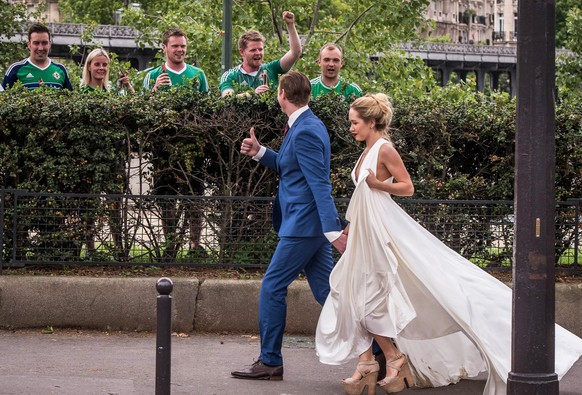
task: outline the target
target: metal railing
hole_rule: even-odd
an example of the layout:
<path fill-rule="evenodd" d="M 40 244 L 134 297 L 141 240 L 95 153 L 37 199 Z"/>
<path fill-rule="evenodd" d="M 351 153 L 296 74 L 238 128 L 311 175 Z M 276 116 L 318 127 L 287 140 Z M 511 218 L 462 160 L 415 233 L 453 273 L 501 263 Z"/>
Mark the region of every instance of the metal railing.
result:
<path fill-rule="evenodd" d="M 51 33 L 52 36 L 59 35 L 77 37 L 89 32 L 95 37 L 108 38 L 129 38 L 134 39 L 138 37 L 139 33 L 133 26 L 107 25 L 90 25 L 75 23 L 57 23 L 53 22 L 46 24 Z M 26 22 L 21 25 L 20 34 L 26 35 L 28 28 L 32 22 Z"/>
<path fill-rule="evenodd" d="M 277 242 L 277 237 L 271 226 L 272 197 L 183 196 L 98 194 L 63 194 L 35 193 L 19 190 L 0 190 L 0 266 L 11 267 L 38 264 L 66 264 L 128 266 L 149 265 L 161 266 L 174 265 L 265 268 L 268 264 Z M 513 201 L 437 200 L 420 200 L 404 199 L 397 201 L 411 216 L 447 245 L 475 263 L 487 269 L 509 269 L 511 265 L 513 242 Z M 556 204 L 556 263 L 560 269 L 579 271 L 582 254 L 580 250 L 580 234 L 582 230 L 581 198 Z M 335 199 L 340 213 L 345 213 L 349 199 Z"/>
<path fill-rule="evenodd" d="M 451 43 L 425 42 L 418 43 L 407 43 L 398 45 L 398 48 L 407 51 L 417 52 L 421 51 L 433 53 L 463 54 L 470 55 L 484 55 L 501 56 L 505 55 L 510 56 L 516 56 L 516 48 L 512 47 L 506 47 L 486 45 L 475 45 Z M 496 32 L 501 34 L 504 32 Z"/>

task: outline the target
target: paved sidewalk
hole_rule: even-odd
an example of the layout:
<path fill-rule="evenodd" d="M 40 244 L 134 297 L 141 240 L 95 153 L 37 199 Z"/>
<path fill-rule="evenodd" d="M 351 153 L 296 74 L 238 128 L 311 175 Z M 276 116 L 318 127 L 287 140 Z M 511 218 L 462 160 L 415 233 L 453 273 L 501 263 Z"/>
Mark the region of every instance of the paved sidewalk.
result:
<path fill-rule="evenodd" d="M 47 394 L 70 395 L 146 395 L 155 393 L 155 351 L 156 337 L 153 333 L 101 332 L 57 329 L 54 334 L 42 334 L 40 329 L 32 330 L 0 331 L 0 395 L 42 395 Z M 284 380 L 279 382 L 239 380 L 230 377 L 230 371 L 250 363 L 259 353 L 258 337 L 241 335 L 194 334 L 190 335 L 177 335 L 172 337 L 172 369 L 171 386 L 173 395 L 189 394 L 218 395 L 327 395 L 344 394 L 339 378 L 351 376 L 353 366 L 328 366 L 319 363 L 314 351 L 312 337 L 286 337 L 284 350 L 285 366 Z M 484 384 L 482 380 L 463 380 L 459 384 L 433 389 L 410 389 L 403 391 L 403 395 L 411 394 L 422 395 L 438 394 L 473 395 L 481 394 Z M 574 367 L 562 381 L 560 395 L 582 394 L 582 359 Z M 377 394 L 384 393 L 378 388 Z"/>

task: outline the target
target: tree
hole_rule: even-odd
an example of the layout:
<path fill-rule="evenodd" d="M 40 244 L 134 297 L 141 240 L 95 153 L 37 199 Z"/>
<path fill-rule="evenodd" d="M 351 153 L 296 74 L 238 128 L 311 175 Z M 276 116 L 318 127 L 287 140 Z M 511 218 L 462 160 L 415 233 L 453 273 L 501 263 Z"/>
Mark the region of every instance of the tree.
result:
<path fill-rule="evenodd" d="M 570 9 L 566 18 L 566 24 L 567 40 L 565 44 L 574 54 L 562 54 L 557 57 L 556 62 L 556 85 L 558 89 L 559 97 L 564 100 L 569 99 L 573 99 L 582 102 L 582 9 L 577 8 Z"/>
<path fill-rule="evenodd" d="M 566 20 L 566 29 L 568 37 L 566 43 L 566 47 L 570 49 L 577 54 L 582 55 L 582 8 L 575 7 L 569 10 Z"/>
<path fill-rule="evenodd" d="M 340 44 L 344 50 L 346 61 L 342 74 L 349 79 L 358 82 L 364 89 L 388 91 L 391 95 L 408 88 L 412 75 L 425 79 L 429 84 L 434 81 L 428 68 L 419 60 L 394 50 L 394 45 L 410 40 L 418 39 L 417 31 L 427 26 L 423 14 L 424 8 L 428 5 L 428 1 L 420 0 L 403 2 L 386 0 L 380 1 L 363 1 L 346 3 L 334 2 L 339 5 L 333 9 L 323 0 L 318 0 L 313 4 L 314 13 L 311 19 L 304 49 L 304 55 L 297 67 L 309 75 L 315 75 L 319 73 L 318 67 L 315 63 L 320 46 L 328 41 Z"/>
<path fill-rule="evenodd" d="M 92 0 L 88 1 L 78 0 L 65 0 L 63 1 L 59 1 L 59 8 L 63 16 L 63 20 L 67 22 L 83 23 L 114 24 L 114 11 L 117 9 L 122 8 L 124 2 L 120 0 Z"/>
<path fill-rule="evenodd" d="M 316 62 L 320 46 L 327 42 L 335 42 L 343 46 L 346 62 L 342 75 L 362 85 L 364 89 L 379 90 L 394 89 L 399 91 L 403 87 L 410 87 L 410 73 L 424 79 L 430 85 L 433 81 L 430 71 L 421 61 L 391 51 L 394 45 L 417 37 L 416 31 L 426 27 L 423 12 L 429 0 L 412 0 L 404 2 L 397 0 L 366 0 L 355 2 L 340 0 L 271 0 L 267 1 L 240 1 L 233 4 L 233 47 L 234 61 L 238 63 L 238 50 L 235 39 L 247 29 L 260 30 L 266 38 L 266 59 L 270 60 L 283 55 L 288 49 L 286 34 L 280 16 L 285 9 L 295 12 L 297 28 L 303 39 L 303 56 L 294 67 L 310 76 L 316 76 L 319 72 Z M 182 2 L 175 0 L 165 4 L 165 10 L 157 10 L 152 3 L 140 11 L 128 11 L 124 16 L 124 23 L 136 27 L 141 33 L 139 43 L 159 46 L 161 32 L 170 27 L 179 27 L 187 32 L 189 39 L 189 61 L 203 68 L 211 81 L 218 81 L 221 69 L 222 23 L 222 3 L 197 0 Z M 395 69 L 390 61 L 395 61 L 399 67 Z M 375 63 L 370 61 L 371 56 L 380 61 Z"/>
<path fill-rule="evenodd" d="M 316 61 L 320 46 L 327 42 L 334 42 L 343 46 L 346 64 L 342 72 L 343 76 L 360 84 L 364 90 L 385 91 L 392 95 L 408 92 L 424 92 L 434 84 L 431 70 L 420 60 L 393 49 L 396 44 L 417 39 L 417 31 L 427 28 L 428 24 L 422 14 L 429 0 L 363 0 L 356 2 L 345 0 L 272 0 L 260 1 L 240 0 L 233 4 L 233 51 L 235 64 L 239 62 L 236 38 L 246 30 L 253 29 L 261 31 L 266 38 L 266 59 L 271 60 L 283 55 L 289 48 L 281 15 L 284 10 L 292 10 L 296 15 L 297 29 L 302 37 L 304 54 L 294 67 L 313 78 L 320 73 Z M 141 45 L 160 46 L 161 32 L 171 27 L 178 27 L 186 31 L 189 39 L 188 62 L 204 69 L 212 86 L 217 87 L 221 72 L 222 26 L 222 2 L 197 0 L 182 1 L 143 0 L 139 10 L 129 9 L 123 11 L 122 23 L 136 28 L 140 33 L 137 42 Z M 64 0 L 59 3 L 68 21 L 92 24 L 103 23 L 112 23 L 114 10 L 122 8 L 125 2 L 120 0 Z M 161 62 L 162 56 L 161 52 L 156 62 Z M 140 82 L 137 76 L 134 84 Z"/>
<path fill-rule="evenodd" d="M 222 16 L 222 7 L 220 3 L 195 0 L 187 2 L 172 0 L 167 2 L 163 2 L 163 6 L 157 7 L 152 4 L 148 7 L 144 7 L 140 10 L 129 10 L 124 13 L 123 23 L 134 27 L 141 33 L 137 40 L 138 44 L 142 46 L 149 45 L 160 48 L 161 44 L 161 35 L 165 30 L 176 27 L 185 31 L 188 37 L 188 51 L 186 61 L 204 69 L 209 81 L 218 81 L 220 71 Z M 163 54 L 159 52 L 158 63 L 163 58 Z"/>
<path fill-rule="evenodd" d="M 114 17 L 115 11 L 126 9 L 130 3 L 135 3 L 127 0 L 59 0 L 59 7 L 61 12 L 64 17 L 64 21 L 72 23 L 114 24 Z M 162 2 L 147 0 L 141 0 L 135 2 L 146 8 L 153 7 L 157 8 L 162 6 L 165 11 L 168 3 L 170 4 L 173 2 Z"/>
<path fill-rule="evenodd" d="M 0 36 L 9 39 L 13 37 L 21 31 L 20 22 L 28 19 L 29 15 L 24 5 L 24 4 L 13 5 L 6 0 L 0 0 Z M 21 43 L 16 43 L 0 41 L 0 69 L 4 70 L 17 59 L 26 57 L 27 50 L 25 45 Z"/>
<path fill-rule="evenodd" d="M 573 9 L 577 7 L 579 8 L 580 0 L 556 0 L 555 9 L 556 48 L 560 48 L 564 47 L 568 48 L 568 34 L 567 20 L 569 12 Z"/>

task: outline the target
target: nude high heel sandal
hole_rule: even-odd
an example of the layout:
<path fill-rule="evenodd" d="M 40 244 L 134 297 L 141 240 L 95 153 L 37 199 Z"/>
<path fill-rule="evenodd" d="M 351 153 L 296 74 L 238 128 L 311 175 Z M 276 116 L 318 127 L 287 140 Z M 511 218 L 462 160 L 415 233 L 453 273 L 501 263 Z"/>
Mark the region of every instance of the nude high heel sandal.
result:
<path fill-rule="evenodd" d="M 414 381 L 406 355 L 402 354 L 399 354 L 392 358 L 387 361 L 387 372 L 389 367 L 398 371 L 397 376 L 393 377 L 386 377 L 377 384 L 387 393 L 397 393 L 414 384 Z M 404 362 L 399 368 L 392 363 L 404 357 Z"/>
<path fill-rule="evenodd" d="M 367 391 L 368 395 L 375 395 L 377 376 L 378 378 L 379 364 L 375 361 L 364 361 L 358 363 L 356 371 L 357 370 L 362 377 L 359 381 L 352 378 L 343 379 L 342 382 L 346 394 L 351 395 L 362 395 L 367 385 Z"/>

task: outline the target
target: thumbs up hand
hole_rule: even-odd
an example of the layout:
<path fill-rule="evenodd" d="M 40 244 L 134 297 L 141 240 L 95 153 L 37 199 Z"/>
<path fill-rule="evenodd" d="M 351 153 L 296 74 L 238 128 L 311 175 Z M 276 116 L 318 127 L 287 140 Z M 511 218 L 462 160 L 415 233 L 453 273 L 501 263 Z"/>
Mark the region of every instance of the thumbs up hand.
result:
<path fill-rule="evenodd" d="M 260 148 L 260 144 L 255 136 L 254 128 L 252 127 L 251 126 L 250 133 L 250 137 L 243 139 L 240 152 L 243 154 L 250 156 L 255 156 L 258 152 Z"/>

